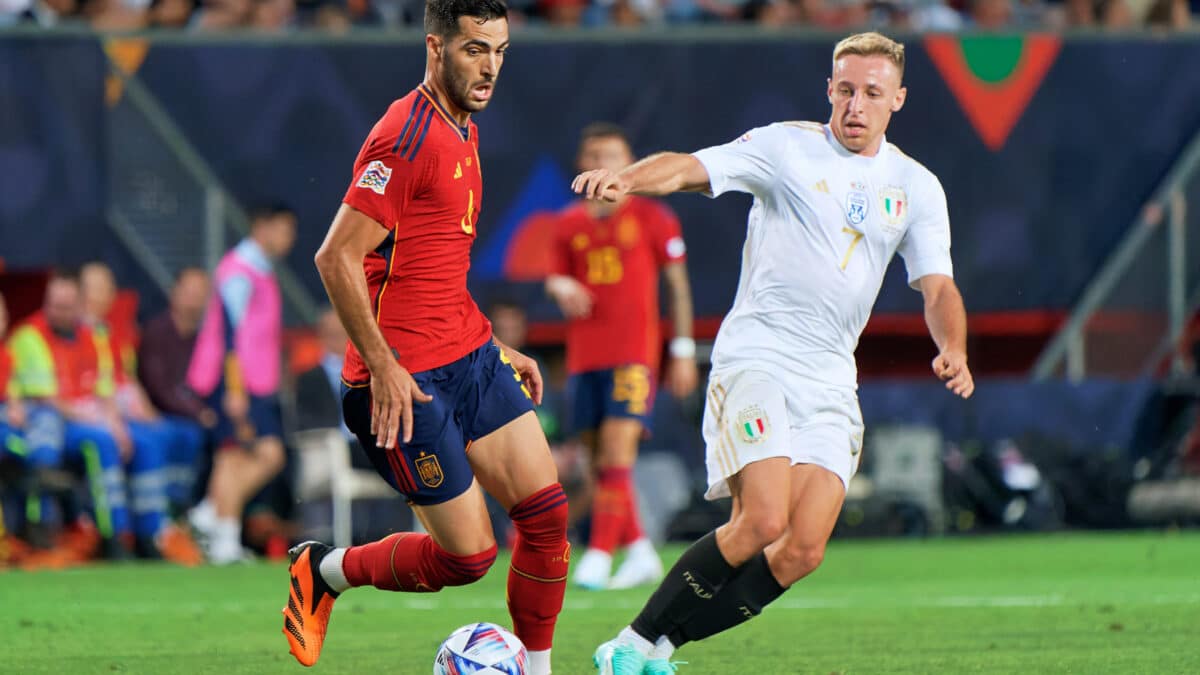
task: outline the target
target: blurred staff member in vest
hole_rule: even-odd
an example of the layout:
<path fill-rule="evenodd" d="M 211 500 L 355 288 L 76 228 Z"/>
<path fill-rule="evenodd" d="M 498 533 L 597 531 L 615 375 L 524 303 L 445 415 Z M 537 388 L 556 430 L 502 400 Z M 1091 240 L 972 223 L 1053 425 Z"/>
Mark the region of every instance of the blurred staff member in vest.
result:
<path fill-rule="evenodd" d="M 295 241 L 296 217 L 288 208 L 278 206 L 254 212 L 249 236 L 223 257 L 214 273 L 215 294 L 210 299 L 188 370 L 188 385 L 218 412 L 219 420 L 213 432 L 216 452 L 206 498 L 192 511 L 190 521 L 206 541 L 209 560 L 220 565 L 242 559 L 241 524 L 245 504 L 285 466 L 285 451 L 281 439 L 281 421 L 278 397 L 282 352 L 282 301 L 272 262 L 286 256 Z"/>

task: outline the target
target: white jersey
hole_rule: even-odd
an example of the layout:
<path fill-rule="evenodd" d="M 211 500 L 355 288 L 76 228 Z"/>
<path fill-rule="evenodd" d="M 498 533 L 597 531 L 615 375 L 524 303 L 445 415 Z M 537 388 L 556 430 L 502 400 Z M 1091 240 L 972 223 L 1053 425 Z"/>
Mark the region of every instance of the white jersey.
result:
<path fill-rule="evenodd" d="M 827 385 L 855 388 L 858 381 L 854 353 L 893 254 L 899 251 L 905 261 L 910 286 L 928 274 L 952 275 L 948 216 L 944 191 L 935 175 L 885 140 L 874 158 L 851 153 L 839 143 L 828 126 L 809 122 L 785 122 L 754 129 L 732 143 L 695 152 L 709 176 L 713 197 L 735 190 L 753 195 L 737 295 L 719 331 L 712 356 L 715 370 L 751 367 L 775 369 Z"/>

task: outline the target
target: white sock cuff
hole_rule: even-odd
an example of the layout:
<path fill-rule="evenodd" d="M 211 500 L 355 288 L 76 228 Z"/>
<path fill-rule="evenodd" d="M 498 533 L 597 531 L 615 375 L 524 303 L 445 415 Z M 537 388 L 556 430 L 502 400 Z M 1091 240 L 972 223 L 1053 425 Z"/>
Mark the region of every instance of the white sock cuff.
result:
<path fill-rule="evenodd" d="M 551 671 L 551 650 L 543 650 L 539 651 L 527 651 L 527 659 L 526 671 L 531 675 L 550 675 Z"/>
<path fill-rule="evenodd" d="M 346 578 L 343 567 L 344 558 L 347 548 L 335 548 L 328 552 L 319 564 L 318 571 L 322 578 L 331 588 L 335 593 L 340 593 L 350 588 L 350 584 Z"/>
<path fill-rule="evenodd" d="M 632 627 L 628 626 L 619 633 L 617 643 L 630 647 L 647 656 L 654 650 L 655 645 L 632 629 Z"/>

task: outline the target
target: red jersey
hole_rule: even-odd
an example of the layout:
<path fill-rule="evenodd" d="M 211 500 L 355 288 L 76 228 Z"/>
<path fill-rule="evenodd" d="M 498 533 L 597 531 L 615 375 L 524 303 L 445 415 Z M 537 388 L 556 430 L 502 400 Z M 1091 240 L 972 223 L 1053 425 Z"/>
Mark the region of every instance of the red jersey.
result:
<path fill-rule="evenodd" d="M 383 243 L 365 258 L 364 265 L 372 307 L 382 333 L 404 368 L 415 373 L 452 363 L 485 344 L 491 338 L 491 326 L 468 293 L 466 281 L 482 198 L 482 179 L 475 123 L 460 127 L 424 85 L 392 104 L 372 130 L 355 160 L 354 180 L 342 201 L 390 230 Z M 348 384 L 367 383 L 370 371 L 355 347 L 350 344 L 342 376 Z"/>
<path fill-rule="evenodd" d="M 567 333 L 567 367 L 571 374 L 635 363 L 657 368 L 661 347 L 659 323 L 658 273 L 665 264 L 684 260 L 685 248 L 678 219 L 668 207 L 650 199 L 631 197 L 606 218 L 594 219 L 582 204 L 572 205 L 562 213 L 555 232 L 551 273 L 573 276 L 593 293 L 594 303 L 590 317 L 569 322 Z"/>
<path fill-rule="evenodd" d="M 10 386 L 13 380 L 12 357 L 10 352 L 6 344 L 0 341 L 0 403 L 7 402 L 10 392 Z"/>

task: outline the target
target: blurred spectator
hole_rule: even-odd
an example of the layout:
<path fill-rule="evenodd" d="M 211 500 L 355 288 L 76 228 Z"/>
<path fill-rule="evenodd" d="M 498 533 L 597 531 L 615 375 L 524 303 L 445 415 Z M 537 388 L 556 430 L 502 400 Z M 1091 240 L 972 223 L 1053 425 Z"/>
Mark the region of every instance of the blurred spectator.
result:
<path fill-rule="evenodd" d="M 297 377 L 295 387 L 295 426 L 297 430 L 324 428 L 340 428 L 353 447 L 359 447 L 358 439 L 344 425 L 341 409 L 341 375 L 348 339 L 346 332 L 335 312 L 329 308 L 319 317 L 316 329 L 323 351 L 320 363 Z M 366 457 L 364 452 L 353 452 L 352 457 Z"/>
<path fill-rule="evenodd" d="M 127 545 L 135 534 L 125 497 L 125 479 L 121 464 L 133 456 L 133 448 L 125 428 L 103 415 L 96 393 L 111 395 L 111 374 L 101 372 L 97 346 L 91 331 L 81 324 L 81 305 L 78 278 L 66 273 L 56 273 L 47 284 L 43 309 L 18 327 L 10 340 L 16 393 L 28 403 L 25 463 L 33 473 L 52 471 L 67 465 L 82 466 L 92 494 L 94 519 L 109 557 L 127 556 Z M 95 550 L 78 550 L 80 558 L 89 557 Z"/>
<path fill-rule="evenodd" d="M 149 22 L 153 27 L 168 28 L 183 28 L 187 26 L 193 12 L 196 8 L 195 0 L 152 0 L 149 9 Z"/>
<path fill-rule="evenodd" d="M 151 403 L 165 414 L 193 420 L 206 428 L 214 428 L 218 414 L 187 386 L 186 377 L 198 330 L 209 298 L 210 286 L 208 274 L 200 268 L 186 268 L 179 273 L 170 296 L 168 309 L 147 323 L 144 329 L 138 353 L 137 373 Z"/>
<path fill-rule="evenodd" d="M 208 304 L 188 370 L 188 384 L 217 411 L 219 419 L 214 432 L 216 452 L 206 498 L 191 512 L 191 524 L 207 538 L 209 559 L 219 564 L 242 560 L 241 525 L 245 504 L 284 468 L 286 460 L 278 395 L 281 371 L 282 337 L 282 299 L 272 262 L 285 257 L 295 241 L 296 217 L 290 209 L 278 205 L 254 212 L 249 236 L 223 257 L 213 277 L 216 290 Z"/>
<path fill-rule="evenodd" d="M 251 26 L 256 30 L 268 32 L 281 32 L 295 25 L 296 6 L 294 0 L 254 0 L 251 21 Z"/>
<path fill-rule="evenodd" d="M 967 27 L 980 30 L 989 31 L 1000 30 L 1011 27 L 1013 16 L 1013 5 L 1012 0 L 971 0 L 969 6 L 969 21 Z"/>
<path fill-rule="evenodd" d="M 103 347 L 107 348 L 112 367 L 116 407 L 134 436 L 145 438 L 146 442 L 155 446 L 153 452 L 163 457 L 161 468 L 131 476 L 130 487 L 134 495 L 135 507 L 138 500 L 159 502 L 164 500 L 179 513 L 191 506 L 191 496 L 197 461 L 204 446 L 205 438 L 203 428 L 188 419 L 165 418 L 154 408 L 137 377 L 137 349 L 134 336 L 135 328 L 123 321 L 114 322 L 111 315 L 118 293 L 112 270 L 102 263 L 94 262 L 84 266 L 81 272 L 81 284 L 84 302 L 84 320 Z M 163 546 L 169 547 L 168 556 L 182 562 L 199 563 L 200 558 L 188 535 L 181 530 L 172 529 Z"/>
<path fill-rule="evenodd" d="M 1146 26 L 1153 28 L 1176 30 L 1182 30 L 1188 28 L 1191 22 L 1190 9 L 1186 0 L 1156 0 L 1151 5 L 1146 16 Z"/>
<path fill-rule="evenodd" d="M 219 31 L 243 26 L 248 23 L 253 11 L 253 0 L 201 0 L 201 6 L 192 15 L 190 26 L 198 30 L 207 31 L 212 30 Z"/>

